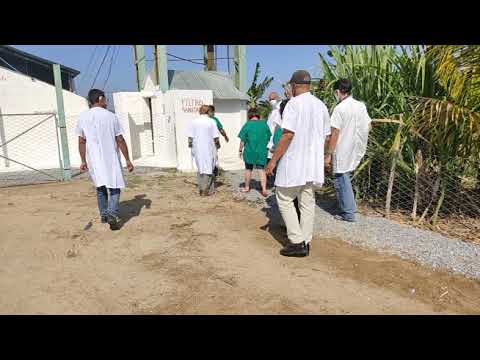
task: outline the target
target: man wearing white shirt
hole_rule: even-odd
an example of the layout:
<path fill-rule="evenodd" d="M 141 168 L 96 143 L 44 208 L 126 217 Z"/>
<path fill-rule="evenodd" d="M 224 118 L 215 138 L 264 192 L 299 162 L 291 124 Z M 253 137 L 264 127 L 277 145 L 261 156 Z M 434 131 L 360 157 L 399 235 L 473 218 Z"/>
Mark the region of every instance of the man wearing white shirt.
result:
<path fill-rule="evenodd" d="M 309 244 L 313 236 L 315 205 L 314 187 L 324 184 L 324 146 L 326 137 L 330 134 L 330 120 L 328 110 L 323 102 L 310 93 L 311 76 L 307 71 L 299 70 L 294 73 L 290 81 L 293 97 L 287 104 L 284 110 L 281 123 L 282 135 L 271 159 L 267 166 L 267 174 L 272 174 L 274 167 L 278 166 L 275 183 L 278 206 L 287 228 L 287 234 L 289 242 L 279 253 L 284 256 L 304 257 L 308 255 L 310 248 Z M 298 196 L 301 215 L 299 222 L 293 201 Z"/>
<path fill-rule="evenodd" d="M 220 146 L 219 138 L 220 134 L 216 122 L 208 115 L 210 108 L 206 105 L 202 105 L 199 110 L 200 116 L 192 120 L 187 130 L 188 143 L 195 161 L 198 172 L 198 184 L 200 196 L 208 196 L 213 195 L 214 191 L 215 175 L 214 169 L 215 169 L 217 157 L 217 150 Z"/>
<path fill-rule="evenodd" d="M 331 136 L 328 141 L 327 150 L 325 157 L 325 163 L 327 167 L 332 167 L 335 178 L 335 185 L 340 213 L 334 218 L 350 222 L 354 222 L 356 209 L 355 198 L 351 182 L 351 177 L 353 172 L 359 164 L 366 152 L 369 132 L 371 125 L 371 120 L 368 114 L 365 104 L 356 100 L 351 96 L 352 84 L 348 79 L 340 79 L 334 85 L 335 96 L 340 103 L 335 108 L 331 117 Z"/>
<path fill-rule="evenodd" d="M 123 136 L 123 129 L 116 115 L 106 109 L 107 104 L 104 92 L 97 89 L 91 89 L 88 94 L 88 98 L 91 108 L 80 114 L 76 128 L 76 134 L 79 138 L 79 149 L 81 160 L 80 171 L 88 171 L 97 191 L 97 199 L 102 223 L 109 223 L 111 231 L 120 229 L 118 214 L 120 193 L 125 184 L 119 150 L 121 151 L 125 158 L 128 171 L 133 171 L 133 165 L 129 159 L 128 148 Z"/>
<path fill-rule="evenodd" d="M 276 92 L 271 92 L 269 96 L 269 101 L 272 107 L 272 110 L 269 115 L 267 121 L 267 125 L 268 125 L 272 135 L 269 142 L 267 146 L 268 150 L 267 157 L 269 161 L 273 154 L 273 142 L 274 132 L 277 125 L 280 121 L 280 108 L 281 100 Z M 274 179 L 274 175 L 270 177 L 268 177 L 267 181 L 269 184 L 269 186 L 273 186 L 274 182 L 270 179 Z"/>

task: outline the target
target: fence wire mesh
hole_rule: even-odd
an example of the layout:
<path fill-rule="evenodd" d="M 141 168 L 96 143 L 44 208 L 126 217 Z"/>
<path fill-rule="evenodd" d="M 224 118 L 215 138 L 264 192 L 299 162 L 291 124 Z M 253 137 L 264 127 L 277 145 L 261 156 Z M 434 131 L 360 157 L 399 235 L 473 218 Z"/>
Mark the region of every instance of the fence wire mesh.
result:
<path fill-rule="evenodd" d="M 437 162 L 426 159 L 422 162 L 412 155 L 408 160 L 404 151 L 392 152 L 393 139 L 399 124 L 374 123 L 369 135 L 369 141 L 366 155 L 355 172 L 352 181 L 360 211 L 366 214 L 376 216 L 385 216 L 407 224 L 430 229 L 451 237 L 459 238 L 473 242 L 480 243 L 480 189 L 478 165 L 474 164 L 463 164 L 462 168 L 444 169 L 440 172 L 440 167 Z M 335 194 L 333 177 L 330 173 L 327 179 L 323 196 L 334 198 Z"/>
<path fill-rule="evenodd" d="M 419 166 L 413 154 L 408 160 L 401 152 L 395 161 L 395 153 L 391 150 L 399 123 L 374 121 L 369 137 L 367 153 L 353 176 L 353 184 L 360 212 L 373 216 L 385 216 L 407 224 L 427 228 L 454 237 L 480 243 L 480 186 L 478 165 L 467 164 L 462 171 L 439 171 L 435 164 L 425 160 L 423 166 Z M 62 161 L 57 119 L 54 113 L 0 114 L 0 187 L 32 184 L 63 180 Z M 122 122 L 128 122 L 130 130 L 129 136 L 133 142 L 130 149 L 134 159 L 141 155 L 154 155 L 154 147 L 163 145 L 153 143 L 152 132 L 161 131 L 168 135 L 165 129 L 156 128 L 163 116 L 151 116 L 147 111 L 136 113 L 116 113 Z M 72 176 L 80 175 L 79 168 L 78 140 L 74 130 L 79 115 L 67 115 L 66 121 Z M 333 175 L 327 174 L 322 197 L 335 202 L 335 193 Z M 161 136 L 161 143 L 168 141 Z"/>
<path fill-rule="evenodd" d="M 59 144 L 57 120 L 55 113 L 31 113 L 29 114 L 0 114 L 0 187 L 24 185 L 63 180 L 63 174 Z"/>

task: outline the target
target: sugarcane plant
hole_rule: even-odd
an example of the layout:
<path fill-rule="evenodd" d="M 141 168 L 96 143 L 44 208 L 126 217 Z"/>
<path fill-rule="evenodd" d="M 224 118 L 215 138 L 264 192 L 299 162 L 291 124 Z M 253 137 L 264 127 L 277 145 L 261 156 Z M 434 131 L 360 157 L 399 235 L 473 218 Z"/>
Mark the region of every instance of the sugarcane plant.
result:
<path fill-rule="evenodd" d="M 375 186 L 375 199 L 381 199 L 385 206 L 386 214 L 390 213 L 392 194 L 402 191 L 403 207 L 409 204 L 412 218 L 420 223 L 429 217 L 431 224 L 436 224 L 445 200 L 458 201 L 451 194 L 462 190 L 459 178 L 468 172 L 470 176 L 479 177 L 477 167 L 480 147 L 480 80 L 480 51 L 478 46 L 377 46 L 351 46 L 331 47 L 326 56 L 319 53 L 323 80 L 313 91 L 332 109 L 336 105 L 332 89 L 334 82 L 340 78 L 349 78 L 353 84 L 353 96 L 366 104 L 371 118 L 382 120 L 374 123 L 366 156 L 353 175 L 362 199 L 372 198 L 371 185 Z M 431 190 L 430 198 L 425 200 L 421 217 L 417 217 L 420 205 L 420 184 L 428 184 Z M 397 180 L 401 174 L 402 178 L 413 182 L 414 186 L 401 190 Z M 380 177 L 374 181 L 370 179 L 373 165 Z"/>

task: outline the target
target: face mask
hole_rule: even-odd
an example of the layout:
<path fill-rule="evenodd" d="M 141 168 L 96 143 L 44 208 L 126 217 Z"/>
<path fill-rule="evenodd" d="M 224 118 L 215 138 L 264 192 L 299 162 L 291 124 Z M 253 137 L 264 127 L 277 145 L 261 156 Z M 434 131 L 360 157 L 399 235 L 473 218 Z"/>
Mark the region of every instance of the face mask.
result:
<path fill-rule="evenodd" d="M 275 100 L 270 100 L 270 104 L 273 106 L 275 106 L 277 103 L 277 101 Z"/>
<path fill-rule="evenodd" d="M 340 102 L 340 98 L 338 94 L 337 93 L 336 91 L 334 94 L 334 96 L 337 102 Z"/>

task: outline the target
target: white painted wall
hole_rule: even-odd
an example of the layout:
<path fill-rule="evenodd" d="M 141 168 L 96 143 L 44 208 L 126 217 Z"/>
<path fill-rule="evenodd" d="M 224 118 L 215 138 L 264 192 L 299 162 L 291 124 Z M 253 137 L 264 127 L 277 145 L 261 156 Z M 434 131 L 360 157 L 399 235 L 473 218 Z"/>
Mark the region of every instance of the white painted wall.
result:
<path fill-rule="evenodd" d="M 177 169 L 184 172 L 197 172 L 196 167 L 193 159 L 191 155 L 191 150 L 188 146 L 188 139 L 186 132 L 190 121 L 199 116 L 199 109 L 202 104 L 213 104 L 213 93 L 209 90 L 172 90 L 167 92 L 169 93 L 169 101 L 173 102 L 174 115 L 175 119 L 175 126 L 177 162 Z"/>
<path fill-rule="evenodd" d="M 56 112 L 57 107 L 55 87 L 49 84 L 4 68 L 0 68 L 0 110 L 1 114 L 43 112 Z M 55 121 L 53 119 L 28 132 L 0 149 L 0 155 L 6 153 L 14 159 L 36 168 L 56 168 L 59 164 L 58 158 Z M 80 160 L 78 153 L 78 141 L 74 133 L 77 115 L 88 108 L 88 104 L 85 98 L 63 89 L 64 106 L 66 117 L 66 124 L 69 143 L 69 149 L 72 166 L 79 166 Z M 0 143 L 3 136 L 7 141 L 45 118 L 39 115 L 18 117 L 8 116 L 2 116 L 0 120 Z M 6 164 L 5 160 L 0 158 L 0 171 L 9 171 L 28 170 L 24 167 L 13 163 Z"/>
<path fill-rule="evenodd" d="M 199 115 L 199 107 L 203 104 L 213 104 L 216 108 L 216 115 L 220 120 L 231 141 L 227 144 L 221 136 L 221 147 L 219 151 L 219 166 L 226 170 L 235 170 L 244 168 L 243 162 L 238 155 L 239 141 L 238 134 L 247 117 L 247 109 L 246 102 L 238 100 L 214 100 L 212 90 L 171 90 L 164 93 L 160 91 L 152 90 L 153 91 L 116 93 L 113 95 L 116 113 L 120 119 L 126 133 L 125 137 L 136 164 L 146 166 L 173 167 L 185 172 L 196 172 L 196 167 L 187 144 L 186 130 L 189 122 Z M 152 111 L 152 119 L 150 119 L 149 110 L 145 97 L 151 97 Z M 152 132 L 154 140 L 152 147 L 151 143 Z"/>
<path fill-rule="evenodd" d="M 218 99 L 213 102 L 216 112 L 216 116 L 222 124 L 229 139 L 228 143 L 224 140 L 223 136 L 220 137 L 221 147 L 218 152 L 220 167 L 225 170 L 235 170 L 242 169 L 244 165 L 243 161 L 239 158 L 238 153 L 240 142 L 238 135 L 242 127 L 245 123 L 247 119 L 247 106 L 245 101 L 235 100 L 218 100 Z"/>

